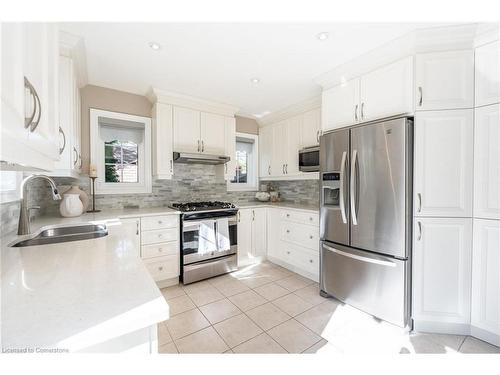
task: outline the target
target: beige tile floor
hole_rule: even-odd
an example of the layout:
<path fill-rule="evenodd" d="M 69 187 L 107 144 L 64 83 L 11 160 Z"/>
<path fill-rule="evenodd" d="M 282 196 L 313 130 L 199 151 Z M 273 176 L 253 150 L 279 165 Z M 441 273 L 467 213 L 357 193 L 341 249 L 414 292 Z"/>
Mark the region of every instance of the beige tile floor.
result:
<path fill-rule="evenodd" d="M 385 322 L 381 322 L 362 312 L 333 299 L 320 297 L 317 283 L 269 262 L 246 267 L 236 272 L 185 286 L 180 285 L 161 289 L 171 308 L 171 319 L 158 325 L 159 353 L 316 353 L 320 354 L 343 353 L 500 353 L 500 348 L 471 337 L 456 335 L 424 334 L 409 334 Z"/>

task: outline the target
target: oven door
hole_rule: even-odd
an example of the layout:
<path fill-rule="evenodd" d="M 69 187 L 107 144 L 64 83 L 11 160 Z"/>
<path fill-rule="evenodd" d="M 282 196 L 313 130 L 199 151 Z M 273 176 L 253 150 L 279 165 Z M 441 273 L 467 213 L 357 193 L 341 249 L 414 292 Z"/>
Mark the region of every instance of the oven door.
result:
<path fill-rule="evenodd" d="M 202 254 L 199 253 L 199 239 L 200 223 L 203 222 L 198 220 L 194 221 L 183 221 L 182 238 L 182 248 L 183 264 L 185 265 L 200 262 L 209 259 L 217 258 L 237 253 L 237 216 L 232 216 L 228 218 L 230 243 L 230 249 L 225 251 L 214 251 Z"/>
<path fill-rule="evenodd" d="M 319 147 L 314 147 L 310 148 L 303 149 L 299 151 L 299 170 L 305 172 L 314 172 L 319 171 Z"/>

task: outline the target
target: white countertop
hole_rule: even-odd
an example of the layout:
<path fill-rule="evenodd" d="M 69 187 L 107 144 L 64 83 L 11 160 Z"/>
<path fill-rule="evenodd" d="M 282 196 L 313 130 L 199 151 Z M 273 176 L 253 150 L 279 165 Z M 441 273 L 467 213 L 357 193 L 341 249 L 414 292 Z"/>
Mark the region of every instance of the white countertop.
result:
<path fill-rule="evenodd" d="M 15 235 L 2 237 L 1 253 L 2 287 L 1 294 L 2 348 L 57 348 L 78 351 L 102 342 L 165 320 L 169 318 L 169 307 L 137 253 L 137 249 L 120 235 L 120 228 L 114 227 L 106 237 L 96 239 L 22 248 L 7 247 L 10 242 L 23 237 Z M 32 223 L 32 234 L 41 226 L 88 222 L 100 222 L 120 218 L 165 214 L 179 214 L 175 210 L 163 209 L 107 211 L 95 214 L 87 214 L 71 219 L 45 217 Z"/>

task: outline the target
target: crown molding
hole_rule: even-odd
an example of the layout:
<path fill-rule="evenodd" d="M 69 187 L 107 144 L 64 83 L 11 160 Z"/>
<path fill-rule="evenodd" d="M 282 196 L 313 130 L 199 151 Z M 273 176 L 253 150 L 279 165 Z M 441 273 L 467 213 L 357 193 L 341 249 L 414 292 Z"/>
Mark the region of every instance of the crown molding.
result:
<path fill-rule="evenodd" d="M 77 76 L 77 84 L 79 88 L 80 88 L 88 84 L 87 60 L 86 55 L 86 51 L 84 42 L 82 38 L 66 32 L 59 30 L 59 51 L 60 55 L 68 57 L 72 59 L 74 64 L 75 69 Z"/>
<path fill-rule="evenodd" d="M 146 96 L 153 104 L 157 102 L 195 109 L 201 111 L 214 113 L 227 116 L 234 116 L 239 109 L 238 107 L 231 105 L 208 100 L 194 97 L 183 94 L 163 90 L 156 88 L 152 88 L 147 94 Z"/>
<path fill-rule="evenodd" d="M 382 66 L 393 62 L 405 57 L 413 55 L 417 53 L 423 53 L 452 50 L 458 50 L 473 49 L 479 31 L 485 24 L 470 23 L 468 24 L 454 25 L 415 30 L 342 64 L 327 72 L 316 77 L 314 81 L 325 89 L 329 88 L 367 73 Z"/>
<path fill-rule="evenodd" d="M 259 119 L 256 119 L 260 127 L 266 126 L 301 114 L 321 107 L 321 96 L 320 95 L 313 97 L 274 112 Z"/>

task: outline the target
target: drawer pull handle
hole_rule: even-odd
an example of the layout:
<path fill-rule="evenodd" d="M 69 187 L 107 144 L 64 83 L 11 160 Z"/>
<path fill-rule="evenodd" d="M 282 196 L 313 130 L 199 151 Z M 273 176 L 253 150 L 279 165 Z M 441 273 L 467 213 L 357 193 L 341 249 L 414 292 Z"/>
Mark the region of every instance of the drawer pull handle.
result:
<path fill-rule="evenodd" d="M 159 271 L 163 271 L 163 267 L 161 266 L 159 267 L 158 268 Z"/>
<path fill-rule="evenodd" d="M 160 219 L 158 222 L 158 224 L 162 224 L 163 223 Z"/>
<path fill-rule="evenodd" d="M 164 236 L 162 234 L 158 234 L 158 237 L 161 238 Z"/>
<path fill-rule="evenodd" d="M 158 251 L 161 252 L 164 250 L 162 248 L 158 248 Z"/>
<path fill-rule="evenodd" d="M 286 233 L 290 233 L 290 229 L 289 231 L 287 228 Z"/>
<path fill-rule="evenodd" d="M 290 251 L 287 251 L 287 254 L 290 254 Z"/>
<path fill-rule="evenodd" d="M 313 218 L 311 217 L 308 219 L 311 221 L 313 221 Z"/>
<path fill-rule="evenodd" d="M 286 217 L 289 218 L 290 216 L 290 214 L 286 214 Z"/>
<path fill-rule="evenodd" d="M 308 261 L 311 263 L 313 263 L 313 260 L 311 259 Z"/>
<path fill-rule="evenodd" d="M 309 238 L 312 239 L 313 239 L 313 235 L 310 235 Z"/>

